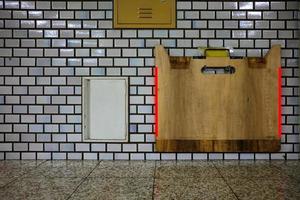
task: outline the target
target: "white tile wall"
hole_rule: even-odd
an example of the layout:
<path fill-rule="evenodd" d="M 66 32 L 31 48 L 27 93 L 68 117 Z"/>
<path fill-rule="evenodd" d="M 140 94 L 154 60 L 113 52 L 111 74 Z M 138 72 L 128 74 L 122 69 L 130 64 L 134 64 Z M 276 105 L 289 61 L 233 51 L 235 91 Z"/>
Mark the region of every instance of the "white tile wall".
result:
<path fill-rule="evenodd" d="M 85 159 L 152 160 L 245 159 L 299 159 L 299 146 L 298 113 L 299 115 L 298 42 L 297 10 L 299 6 L 297 1 L 259 1 L 255 2 L 243 1 L 177 1 L 177 29 L 113 29 L 112 14 L 112 1 L 13 1 L 0 1 L 3 6 L 0 15 L 0 159 Z M 160 43 L 165 45 L 171 55 L 200 56 L 196 49 L 200 46 L 224 46 L 235 47 L 235 56 L 263 56 L 273 44 L 282 44 L 283 89 L 282 106 L 283 132 L 281 153 L 165 153 L 155 152 L 154 118 L 153 73 L 154 62 L 153 47 Z M 130 89 L 129 143 L 82 143 L 81 126 L 81 76 L 129 76 Z"/>

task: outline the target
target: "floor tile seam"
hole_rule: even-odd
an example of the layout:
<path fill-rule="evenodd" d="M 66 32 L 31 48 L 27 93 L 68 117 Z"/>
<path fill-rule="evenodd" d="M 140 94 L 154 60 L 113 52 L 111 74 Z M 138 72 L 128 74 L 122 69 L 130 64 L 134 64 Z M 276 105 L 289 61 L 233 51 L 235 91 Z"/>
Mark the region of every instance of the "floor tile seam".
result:
<path fill-rule="evenodd" d="M 26 170 L 21 174 L 18 176 L 14 178 L 12 178 L 12 180 L 7 183 L 3 186 L 0 187 L 1 189 L 6 187 L 14 183 L 15 182 L 20 181 L 25 178 L 25 175 L 34 170 L 38 168 L 39 166 L 48 161 L 49 160 L 45 160 L 43 161 L 36 166 L 32 169 L 28 170 Z M 36 162 L 35 160 L 34 162 Z"/>
<path fill-rule="evenodd" d="M 14 178 L 10 181 L 4 185 L 0 187 L 0 189 L 4 189 L 8 186 L 14 183 L 15 182 L 20 181 L 16 179 L 20 179 L 20 178 L 22 175 L 20 177 L 16 177 Z"/>
<path fill-rule="evenodd" d="M 234 195 L 237 200 L 239 200 L 238 196 L 237 195 L 234 191 L 233 189 L 224 177 L 216 165 L 213 163 L 213 165 L 218 172 L 221 177 L 225 183 L 229 188 L 230 190 Z"/>
<path fill-rule="evenodd" d="M 42 165 L 51 160 L 45 160 L 39 164 L 35 167 L 36 169 L 40 167 Z"/>
<path fill-rule="evenodd" d="M 76 194 L 76 192 L 80 186 L 84 183 L 92 172 L 99 166 L 102 161 L 100 160 L 95 166 L 89 173 L 90 174 L 88 174 L 84 177 L 82 178 L 80 182 L 70 195 L 65 199 L 68 200 L 72 197 L 72 196 L 75 192 Z"/>

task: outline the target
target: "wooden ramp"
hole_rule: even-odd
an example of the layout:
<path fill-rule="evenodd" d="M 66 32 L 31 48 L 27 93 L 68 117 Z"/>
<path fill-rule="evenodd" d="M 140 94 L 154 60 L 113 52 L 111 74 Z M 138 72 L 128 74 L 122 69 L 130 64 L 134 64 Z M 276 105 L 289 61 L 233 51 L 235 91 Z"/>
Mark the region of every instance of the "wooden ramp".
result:
<path fill-rule="evenodd" d="M 234 59 L 227 57 L 209 57 L 202 59 L 195 59 L 187 57 L 170 57 L 167 53 L 163 46 L 156 46 L 155 51 L 156 63 L 158 74 L 158 104 L 157 113 L 158 121 L 156 146 L 156 150 L 162 152 L 275 152 L 280 150 L 280 105 L 279 91 L 281 78 L 280 69 L 281 61 L 280 46 L 276 45 L 271 48 L 267 55 L 263 58 L 252 58 Z M 220 74 L 211 74 L 221 70 L 227 72 Z"/>

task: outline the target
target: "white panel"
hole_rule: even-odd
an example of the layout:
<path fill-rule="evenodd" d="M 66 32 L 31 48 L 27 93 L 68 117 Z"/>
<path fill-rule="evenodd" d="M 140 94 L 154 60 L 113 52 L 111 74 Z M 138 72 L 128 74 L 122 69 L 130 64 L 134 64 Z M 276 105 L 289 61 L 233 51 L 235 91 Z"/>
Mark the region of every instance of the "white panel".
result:
<path fill-rule="evenodd" d="M 127 79 L 121 78 L 86 78 L 84 86 L 84 139 L 85 141 L 89 140 L 96 141 L 94 140 L 109 141 L 123 141 L 127 140 Z"/>

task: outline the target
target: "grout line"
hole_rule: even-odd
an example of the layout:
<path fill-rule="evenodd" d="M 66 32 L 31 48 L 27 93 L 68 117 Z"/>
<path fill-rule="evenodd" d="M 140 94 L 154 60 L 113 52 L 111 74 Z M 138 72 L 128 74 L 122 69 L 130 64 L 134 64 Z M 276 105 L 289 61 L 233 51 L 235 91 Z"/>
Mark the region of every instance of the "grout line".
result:
<path fill-rule="evenodd" d="M 78 189 L 83 183 L 84 182 L 85 182 L 90 174 L 99 166 L 102 161 L 99 161 L 97 165 L 96 163 L 96 165 L 85 178 L 84 176 L 81 181 L 78 185 L 73 191 L 66 199 L 67 200 L 71 198 L 71 197 Z M 84 160 L 81 161 L 84 162 Z"/>
<path fill-rule="evenodd" d="M 233 193 L 237 200 L 239 200 L 238 196 L 237 195 L 232 188 L 228 183 L 220 171 L 216 165 L 212 162 L 212 163 L 217 171 L 218 171 L 219 174 L 226 184 L 230 189 L 232 193 Z"/>

